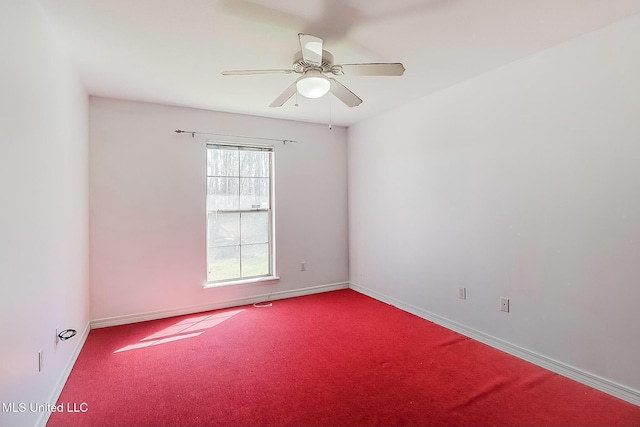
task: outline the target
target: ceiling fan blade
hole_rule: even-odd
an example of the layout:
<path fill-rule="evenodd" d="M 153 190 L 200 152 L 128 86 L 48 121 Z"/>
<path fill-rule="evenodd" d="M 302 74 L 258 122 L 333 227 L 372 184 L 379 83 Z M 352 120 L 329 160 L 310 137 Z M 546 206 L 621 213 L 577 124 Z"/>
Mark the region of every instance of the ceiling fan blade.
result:
<path fill-rule="evenodd" d="M 312 35 L 299 33 L 298 35 L 303 59 L 305 62 L 321 66 L 322 62 L 323 40 L 322 39 Z"/>
<path fill-rule="evenodd" d="M 295 70 L 291 69 L 265 69 L 261 70 L 230 70 L 221 72 L 222 75 L 247 75 L 268 74 L 290 74 L 296 72 Z"/>
<path fill-rule="evenodd" d="M 297 89 L 296 83 L 300 78 L 294 82 L 281 94 L 270 104 L 270 107 L 280 107 L 296 93 Z"/>
<path fill-rule="evenodd" d="M 333 78 L 329 78 L 331 82 L 330 92 L 334 95 L 349 107 L 353 107 L 357 106 L 362 103 L 362 100 L 347 88 L 339 82 Z"/>
<path fill-rule="evenodd" d="M 402 63 L 361 63 L 359 64 L 343 64 L 334 66 L 335 69 L 341 70 L 343 75 L 364 76 L 400 76 L 404 74 L 405 69 Z"/>

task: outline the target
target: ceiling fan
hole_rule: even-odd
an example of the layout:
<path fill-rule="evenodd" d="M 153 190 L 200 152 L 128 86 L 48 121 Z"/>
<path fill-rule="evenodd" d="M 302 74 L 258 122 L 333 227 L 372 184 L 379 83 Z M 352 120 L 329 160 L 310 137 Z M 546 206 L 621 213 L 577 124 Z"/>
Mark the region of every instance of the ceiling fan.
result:
<path fill-rule="evenodd" d="M 313 35 L 298 33 L 301 50 L 295 54 L 292 69 L 237 70 L 223 71 L 221 75 L 249 75 L 282 73 L 287 74 L 296 73 L 302 75 L 269 105 L 272 107 L 280 107 L 297 92 L 308 98 L 319 98 L 330 92 L 349 107 L 354 107 L 362 103 L 361 99 L 346 87 L 331 76 L 347 75 L 360 76 L 400 76 L 404 73 L 405 69 L 402 63 L 368 63 L 346 64 L 334 64 L 332 54 L 323 49 L 323 40 Z"/>

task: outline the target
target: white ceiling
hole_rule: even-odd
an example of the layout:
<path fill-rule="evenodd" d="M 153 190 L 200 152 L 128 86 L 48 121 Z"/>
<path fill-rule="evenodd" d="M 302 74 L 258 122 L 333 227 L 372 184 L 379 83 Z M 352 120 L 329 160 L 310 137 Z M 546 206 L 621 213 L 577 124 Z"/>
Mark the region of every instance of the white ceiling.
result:
<path fill-rule="evenodd" d="M 385 110 L 437 91 L 640 12 L 640 0 L 207 0 L 41 0 L 89 93 L 94 95 L 321 123 L 328 123 L 330 113 L 333 124 L 348 126 Z M 407 70 L 402 77 L 341 76 L 337 78 L 363 99 L 361 106 L 349 108 L 330 95 L 314 101 L 298 97 L 299 106 L 295 106 L 295 96 L 279 109 L 268 106 L 297 76 L 293 74 L 246 76 L 222 76 L 220 71 L 232 69 L 291 68 L 293 54 L 299 50 L 298 32 L 313 34 L 326 40 L 324 47 L 334 55 L 336 63 L 374 62 L 402 62 Z"/>

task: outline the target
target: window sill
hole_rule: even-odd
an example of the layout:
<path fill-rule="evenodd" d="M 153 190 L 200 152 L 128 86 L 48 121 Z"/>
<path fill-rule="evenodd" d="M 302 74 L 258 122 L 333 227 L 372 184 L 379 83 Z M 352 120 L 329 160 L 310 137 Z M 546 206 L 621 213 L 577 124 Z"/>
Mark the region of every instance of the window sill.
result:
<path fill-rule="evenodd" d="M 262 284 L 274 283 L 280 280 L 280 277 L 276 276 L 264 276 L 266 277 L 261 277 L 246 279 L 222 282 L 208 282 L 204 284 L 203 288 L 213 288 L 227 286 L 243 285 Z"/>

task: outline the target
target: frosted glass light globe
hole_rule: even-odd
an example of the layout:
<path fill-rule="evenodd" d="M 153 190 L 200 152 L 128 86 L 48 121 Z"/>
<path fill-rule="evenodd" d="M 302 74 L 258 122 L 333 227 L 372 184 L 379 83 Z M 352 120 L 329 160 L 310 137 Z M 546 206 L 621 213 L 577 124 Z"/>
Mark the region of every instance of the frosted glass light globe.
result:
<path fill-rule="evenodd" d="M 304 77 L 297 81 L 296 86 L 299 93 L 308 98 L 320 98 L 330 91 L 331 82 L 319 72 L 308 72 Z"/>

